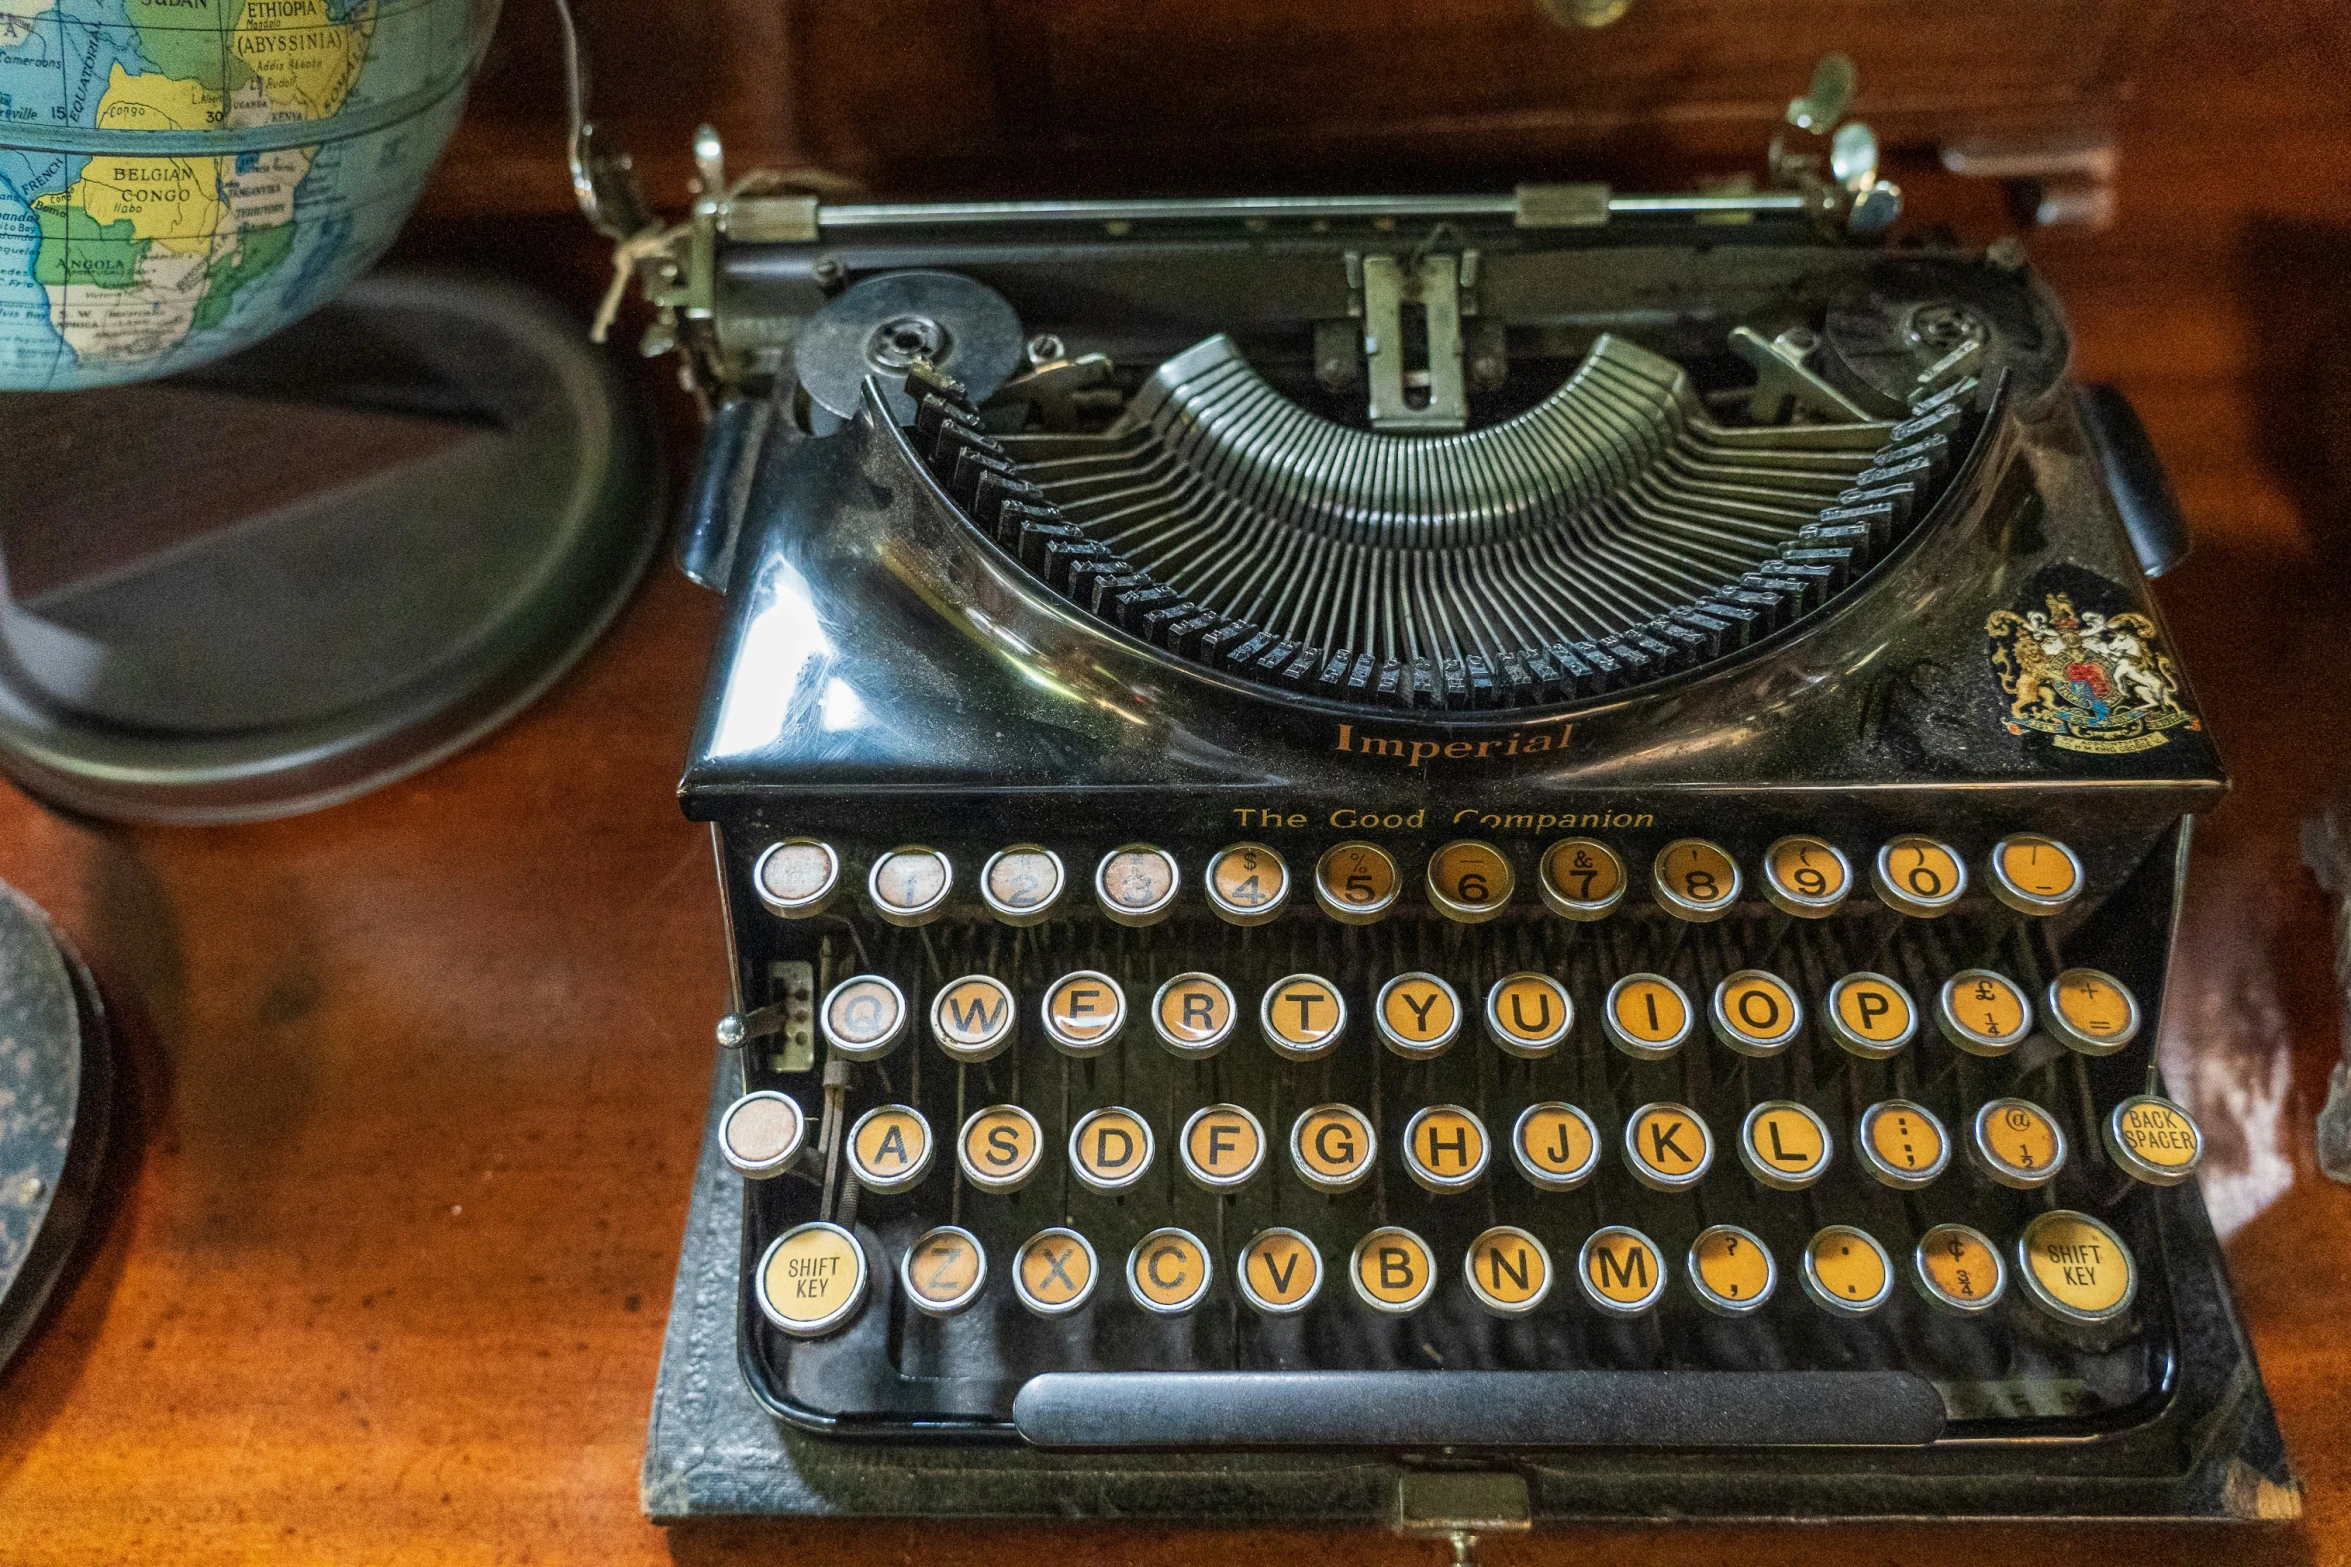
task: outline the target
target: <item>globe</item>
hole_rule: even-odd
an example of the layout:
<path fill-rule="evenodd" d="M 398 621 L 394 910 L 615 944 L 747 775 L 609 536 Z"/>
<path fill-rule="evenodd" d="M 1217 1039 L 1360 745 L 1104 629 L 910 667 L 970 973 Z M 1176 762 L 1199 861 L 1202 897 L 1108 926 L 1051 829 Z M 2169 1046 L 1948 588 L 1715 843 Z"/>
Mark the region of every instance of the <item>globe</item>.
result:
<path fill-rule="evenodd" d="M 0 390 L 76 389 L 168 375 L 236 350 L 323 305 L 374 262 L 398 231 L 459 116 L 466 83 L 495 23 L 497 0 L 0 0 Z"/>

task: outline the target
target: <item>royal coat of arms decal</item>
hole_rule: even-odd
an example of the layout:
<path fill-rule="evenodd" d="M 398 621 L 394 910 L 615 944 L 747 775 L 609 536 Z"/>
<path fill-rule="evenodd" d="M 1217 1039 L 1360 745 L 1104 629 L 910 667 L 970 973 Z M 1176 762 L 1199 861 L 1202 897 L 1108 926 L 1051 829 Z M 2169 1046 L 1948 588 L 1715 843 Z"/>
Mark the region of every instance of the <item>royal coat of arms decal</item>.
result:
<path fill-rule="evenodd" d="M 2141 613 L 2077 612 L 2069 595 L 2050 594 L 2044 610 L 1996 610 L 1986 622 L 1993 664 L 2011 704 L 2004 724 L 2013 735 L 2032 731 L 2050 735 L 2058 748 L 2088 753 L 2115 754 L 2148 750 L 2167 743 L 2170 728 L 2201 729 L 2200 720 L 2181 706 L 2176 671 L 2153 622 Z"/>

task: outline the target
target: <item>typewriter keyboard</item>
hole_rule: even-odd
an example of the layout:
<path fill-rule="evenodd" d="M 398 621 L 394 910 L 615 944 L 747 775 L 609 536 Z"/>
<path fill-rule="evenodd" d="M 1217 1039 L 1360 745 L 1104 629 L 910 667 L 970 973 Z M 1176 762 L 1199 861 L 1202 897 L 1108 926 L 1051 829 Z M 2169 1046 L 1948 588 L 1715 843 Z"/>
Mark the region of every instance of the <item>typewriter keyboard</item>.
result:
<path fill-rule="evenodd" d="M 720 1122 L 723 1157 L 752 1184 L 745 1284 L 751 1367 L 787 1412 L 919 1429 L 1004 1422 L 1022 1385 L 1045 1372 L 1512 1370 L 1908 1371 L 1932 1385 L 1955 1429 L 2038 1430 L 2122 1420 L 2161 1390 L 2169 1354 L 2153 1193 L 2194 1173 L 2202 1143 L 2190 1113 L 2160 1095 L 2150 1061 L 2170 886 L 2161 851 L 2077 850 L 2035 832 L 1982 843 L 1900 832 L 1869 842 L 1823 830 L 1761 842 L 1659 841 L 1233 843 L 1188 851 L 1147 843 L 846 846 L 803 836 L 737 846 L 762 914 L 738 939 L 773 987 L 730 1023 L 747 1090 Z"/>

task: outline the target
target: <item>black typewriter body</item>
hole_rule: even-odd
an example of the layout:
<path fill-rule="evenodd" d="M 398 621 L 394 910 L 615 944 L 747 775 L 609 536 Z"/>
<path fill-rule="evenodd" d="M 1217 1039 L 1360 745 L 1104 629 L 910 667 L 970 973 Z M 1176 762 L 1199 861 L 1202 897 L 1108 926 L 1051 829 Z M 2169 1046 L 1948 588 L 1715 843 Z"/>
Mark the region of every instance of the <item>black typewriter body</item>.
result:
<path fill-rule="evenodd" d="M 2227 787 L 2071 395 L 2062 315 L 2028 271 L 1974 254 L 1822 245 L 1793 223 L 1620 225 L 1590 233 L 1460 221 L 1276 232 L 1170 231 L 745 247 L 720 283 L 743 317 L 811 310 L 864 278 L 948 272 L 983 285 L 1081 372 L 1091 403 L 960 395 L 951 358 L 861 380 L 845 414 L 721 412 L 711 458 L 742 521 L 725 581 L 730 611 L 680 796 L 717 844 L 736 988 L 722 1072 L 793 1102 L 797 1153 L 780 1175 L 745 1182 L 737 1309 L 740 1375 L 784 1428 L 828 1439 L 1104 1453 L 1378 1452 L 1412 1464 L 1623 1464 L 1656 1511 L 2241 1514 L 2250 1476 L 2284 1469 L 2195 1186 L 2134 1179 L 2105 1131 L 2119 1104 L 2162 1093 L 2153 1061 L 2190 821 Z M 1363 320 L 1362 256 L 1397 258 L 1407 278 L 1439 252 L 1473 308 L 1433 326 L 1495 351 L 1456 431 L 1365 429 L 1362 376 L 1329 376 L 1330 322 Z M 1472 447 L 1614 353 L 1629 370 L 1603 393 L 1668 432 L 1643 457 L 1604 427 L 1559 460 L 1586 487 L 1550 501 L 1521 447 Z M 762 1307 L 760 1273 L 788 1236 L 819 1221 L 853 1236 L 865 1269 L 853 1309 L 818 1332 L 787 1331 Z M 2125 1307 L 2095 1322 L 2043 1305 L 2026 1236 L 2051 1214 L 2085 1215 L 2129 1253 Z M 1452 441 L 1460 472 L 1411 482 L 1309 471 L 1321 511 L 1228 458 L 1314 439 L 1373 452 Z M 2055 1178 L 2005 1184 L 1972 1151 L 1979 1114 L 2013 1099 L 2034 1108 L 2065 1148 Z M 2106 1054 L 2070 1047 L 2045 1018 L 2059 974 L 2098 973 L 2136 999 L 2128 1042 Z M 1937 1013 L 1953 975 L 2003 975 L 2032 1008 L 2021 1044 L 1964 1050 Z M 975 974 L 1001 982 L 1017 1016 L 1000 1054 L 959 1061 L 933 1032 L 942 991 Z M 930 1136 L 927 1174 L 895 1190 L 860 1182 L 848 1129 L 887 1106 L 916 1111 Z M 1817 1118 L 1826 1164 L 1784 1190 L 1739 1151 L 1756 1107 L 1790 1103 Z M 967 1180 L 961 1135 L 990 1106 L 1024 1108 L 1040 1149 L 1017 1191 Z M 2000 1296 L 1987 1310 L 1931 1294 L 1921 1242 L 1964 1224 L 1999 1254 Z M 2079 879 L 2055 913 L 1994 896 L 1992 858 L 2021 835 L 2070 849 Z M 1301 974 L 1328 983 L 1348 1015 L 1335 1045 L 1287 1056 L 1269 1043 L 1268 995 Z M 951 1224 L 986 1253 L 975 1294 L 946 1314 L 917 1309 L 907 1254 Z M 1883 1055 L 1841 1044 L 1831 993 L 1857 973 L 1897 985 L 1916 1027 Z M 1309 1181 L 1295 1146 L 1303 1115 L 1351 1106 L 1377 1150 L 1346 1191 Z M 1708 504 L 1745 518 L 1736 468 L 1787 450 L 1806 517 L 1710 540 Z M 1887 1180 L 1860 1140 L 1884 1104 L 1928 1111 L 1945 1155 L 1931 1181 Z M 1594 1143 L 1579 1180 L 1543 1185 L 1513 1150 L 1529 1106 L 1580 1110 Z M 1185 1129 L 1220 1105 L 1254 1116 L 1263 1158 L 1234 1189 L 1194 1178 Z M 1509 976 L 1546 976 L 1573 1006 L 1564 1039 L 1512 1052 L 1487 1018 Z M 991 857 L 1022 846 L 1058 856 L 1062 889 L 1042 919 L 1013 923 L 980 895 Z M 889 979 L 903 1014 L 885 1053 L 852 1059 L 829 1033 L 826 1005 L 862 975 Z M 1458 1025 L 1440 1049 L 1406 1054 L 1379 1026 L 1399 975 L 1444 980 Z M 1109 1110 L 1149 1129 L 1141 1178 L 1109 1190 L 1082 1177 L 1072 1129 Z M 1021 1284 L 1028 1244 L 1046 1230 L 1084 1237 L 1090 1283 L 1075 1308 L 1048 1314 Z M 1796 348 L 1850 411 L 1767 402 L 1733 329 Z M 1218 1043 L 1188 1054 L 1154 1023 L 1164 986 L 1196 974 L 1222 981 L 1231 1015 Z M 1255 1239 L 1279 1229 L 1313 1250 L 1321 1284 L 1302 1310 L 1242 1290 Z M 1045 1009 L 1073 973 L 1113 981 L 1124 1022 L 1085 1054 L 1061 1047 Z M 1342 844 L 1385 854 L 1392 901 L 1375 921 L 1338 918 L 1315 885 Z M 943 900 L 916 924 L 881 918 L 874 867 L 911 846 L 952 867 Z M 1727 1225 L 1771 1256 L 1761 1304 L 1701 1291 L 1692 1248 Z M 1111 857 L 1147 850 L 1174 869 L 1173 897 L 1144 924 L 1114 918 L 1096 884 Z M 1471 1116 L 1486 1158 L 1458 1189 L 1406 1159 L 1429 1106 Z M 1629 1152 L 1657 1105 L 1702 1122 L 1711 1158 L 1678 1187 Z M 1655 1052 L 1605 1021 L 1628 976 L 1670 981 L 1688 1026 Z M 1789 912 L 1770 869 L 1787 839 L 1842 851 L 1835 906 Z M 1238 845 L 1287 877 L 1273 918 L 1239 924 L 1206 887 Z M 822 845 L 838 887 L 788 918 L 759 878 L 779 843 Z M 1768 1048 L 1724 1025 L 1725 984 L 1760 971 L 1802 1018 Z M 1965 866 L 1956 902 L 1906 907 L 1891 847 L 1922 839 Z M 1401 1311 L 1361 1285 L 1359 1242 L 1400 1229 L 1423 1248 L 1389 1271 L 1427 1287 Z M 1570 918 L 1564 839 L 1614 851 L 1620 900 Z M 1253 601 L 1212 591 L 1269 515 L 1316 565 L 1267 554 Z M 1539 1241 L 1543 1287 L 1472 1284 L 1484 1236 Z M 1856 1311 L 1822 1237 L 1850 1229 L 1880 1248 L 1884 1287 Z M 1277 584 L 1370 556 L 1421 564 L 1283 607 Z M 1147 1298 L 1148 1241 L 1176 1231 L 1167 1278 L 1203 1261 L 1206 1290 L 1173 1306 Z M 1718 894 L 1709 845 L 1737 868 L 1736 896 L 1696 911 L 1672 900 L 1677 873 Z M 1659 1277 L 1632 1310 L 1584 1285 L 1632 1259 Z M 2083 655 L 2083 624 L 2136 631 L 2131 668 Z M 1514 537 L 1554 546 L 1550 598 L 1523 589 Z M 1137 523 L 1126 499 L 1173 473 L 1195 490 Z M 1433 888 L 1431 862 L 1461 843 L 1487 876 Z"/>

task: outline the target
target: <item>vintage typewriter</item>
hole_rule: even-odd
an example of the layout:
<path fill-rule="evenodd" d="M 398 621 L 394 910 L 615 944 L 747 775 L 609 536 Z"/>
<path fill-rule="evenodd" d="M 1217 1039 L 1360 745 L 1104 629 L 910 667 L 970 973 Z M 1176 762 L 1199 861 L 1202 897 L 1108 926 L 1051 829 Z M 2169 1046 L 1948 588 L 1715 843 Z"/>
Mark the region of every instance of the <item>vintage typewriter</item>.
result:
<path fill-rule="evenodd" d="M 849 205 L 728 182 L 708 145 L 702 203 L 661 296 L 715 399 L 685 564 L 730 601 L 681 801 L 714 835 L 732 965 L 713 1113 L 646 1470 L 653 1509 L 1400 1518 L 1444 1532 L 1585 1514 L 2277 1516 L 2296 1495 L 2191 1175 L 2204 1138 L 2154 1066 L 2189 823 L 2226 785 L 2144 579 L 2177 546 L 2136 425 L 2066 380 L 2067 326 L 2017 249 L 1883 244 L 1897 195 L 1842 136 L 1829 174 L 1784 157 L 1763 192 L 1645 198 L 1562 184 L 1496 196 Z"/>

